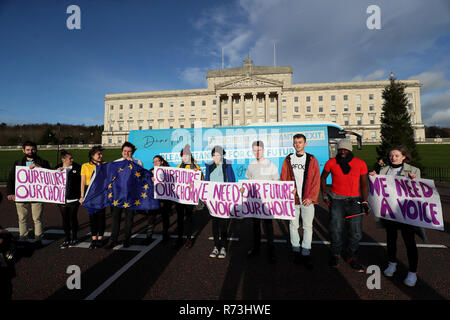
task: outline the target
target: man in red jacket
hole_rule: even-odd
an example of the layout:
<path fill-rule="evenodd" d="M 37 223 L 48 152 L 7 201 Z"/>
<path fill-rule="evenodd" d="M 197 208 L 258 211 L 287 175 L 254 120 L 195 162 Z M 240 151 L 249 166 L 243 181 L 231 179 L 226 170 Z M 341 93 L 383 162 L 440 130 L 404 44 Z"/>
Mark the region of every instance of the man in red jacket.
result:
<path fill-rule="evenodd" d="M 303 259 L 305 265 L 308 269 L 312 269 L 313 265 L 310 256 L 312 238 L 313 232 L 314 204 L 318 204 L 318 199 L 320 188 L 320 173 L 318 161 L 313 155 L 305 152 L 306 142 L 306 137 L 302 134 L 296 134 L 293 138 L 293 145 L 296 151 L 296 154 L 291 153 L 284 160 L 281 171 L 281 181 L 295 181 L 295 219 L 290 221 L 289 227 L 292 249 L 295 255 L 295 261 L 298 262 Z M 303 228 L 303 240 L 301 245 L 302 249 L 300 255 L 300 237 L 298 232 L 300 215 L 301 215 Z"/>

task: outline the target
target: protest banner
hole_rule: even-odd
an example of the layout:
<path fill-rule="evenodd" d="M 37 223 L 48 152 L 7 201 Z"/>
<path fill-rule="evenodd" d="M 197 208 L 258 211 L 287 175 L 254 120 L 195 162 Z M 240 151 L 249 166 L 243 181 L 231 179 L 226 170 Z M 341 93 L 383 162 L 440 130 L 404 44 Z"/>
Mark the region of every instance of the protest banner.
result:
<path fill-rule="evenodd" d="M 154 167 L 154 199 L 164 199 L 171 200 L 178 203 L 196 205 L 198 204 L 198 190 L 194 186 L 194 181 L 201 181 L 201 171 L 199 170 L 195 171 L 190 169 L 167 167 Z"/>
<path fill-rule="evenodd" d="M 274 219 L 293 220 L 295 217 L 295 196 L 293 193 L 294 185 L 294 181 L 277 181 L 251 180 L 243 180 L 238 182 L 244 190 L 242 196 L 242 205 L 240 213 L 243 217 L 248 217 L 264 219 Z"/>
<path fill-rule="evenodd" d="M 37 167 L 31 169 L 25 166 L 16 166 L 15 179 L 15 192 L 16 202 L 42 202 L 64 204 L 65 202 L 66 180 L 66 171 L 51 170 Z"/>
<path fill-rule="evenodd" d="M 369 176 L 369 193 L 368 202 L 376 217 L 420 227 L 440 230 L 444 230 L 444 225 L 440 197 L 433 180 L 425 179 L 411 179 L 407 177 L 384 175 L 378 175 L 374 176 Z"/>
<path fill-rule="evenodd" d="M 205 203 L 211 216 L 221 218 L 243 218 L 240 212 L 242 203 L 242 195 L 240 191 L 240 184 L 238 183 L 215 182 L 207 181 L 195 181 L 194 186 L 198 191 L 199 199 Z"/>

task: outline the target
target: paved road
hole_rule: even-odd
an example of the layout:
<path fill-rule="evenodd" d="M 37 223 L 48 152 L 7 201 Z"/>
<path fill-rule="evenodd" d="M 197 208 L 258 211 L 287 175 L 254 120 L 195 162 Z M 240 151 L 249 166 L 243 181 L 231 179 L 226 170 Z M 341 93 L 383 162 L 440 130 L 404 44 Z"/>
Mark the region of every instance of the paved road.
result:
<path fill-rule="evenodd" d="M 225 259 L 211 259 L 209 254 L 213 247 L 211 221 L 207 212 L 201 210 L 195 214 L 196 230 L 193 248 L 172 249 L 171 243 L 163 243 L 160 236 L 162 224 L 158 218 L 155 239 L 150 243 L 145 243 L 143 231 L 147 223 L 146 217 L 139 215 L 135 216 L 134 235 L 131 247 L 127 249 L 118 247 L 113 250 L 101 249 L 90 250 L 86 248 L 89 240 L 88 214 L 82 207 L 79 212 L 80 236 L 85 242 L 78 247 L 62 250 L 58 247 L 63 241 L 60 216 L 56 205 L 49 204 L 45 205 L 46 242 L 43 248 L 22 251 L 22 256 L 15 266 L 16 276 L 12 281 L 13 289 L 12 298 L 16 300 L 68 299 L 175 300 L 267 300 L 339 299 L 388 300 L 396 299 L 447 300 L 450 296 L 450 258 L 449 251 L 450 189 L 448 185 L 440 185 L 446 232 L 427 230 L 430 246 L 424 246 L 420 238 L 418 281 L 415 288 L 406 287 L 402 282 L 407 272 L 407 260 L 403 244 L 399 238 L 399 270 L 392 279 L 381 276 L 381 289 L 368 289 L 367 280 L 372 274 L 356 273 L 343 261 L 337 269 L 328 268 L 328 213 L 324 204 L 317 205 L 314 223 L 313 252 L 314 270 L 308 270 L 302 265 L 294 264 L 290 252 L 288 223 L 280 220 L 274 222 L 275 230 L 277 262 L 273 264 L 268 263 L 264 242 L 260 257 L 248 259 L 246 253 L 251 244 L 251 221 L 231 221 L 228 255 Z M 372 217 L 365 217 L 363 225 L 364 234 L 360 251 L 360 261 L 364 266 L 377 265 L 383 270 L 386 262 L 385 232 L 375 227 Z M 13 203 L 6 200 L 0 204 L 0 224 L 17 235 L 17 217 Z M 66 282 L 71 275 L 65 272 L 70 265 L 78 266 L 81 271 L 81 289 L 68 290 Z M 171 233 L 176 234 L 175 212 L 171 216 Z M 107 214 L 107 231 L 110 231 L 111 217 Z M 1 193 L 5 194 L 4 188 L 0 188 Z"/>

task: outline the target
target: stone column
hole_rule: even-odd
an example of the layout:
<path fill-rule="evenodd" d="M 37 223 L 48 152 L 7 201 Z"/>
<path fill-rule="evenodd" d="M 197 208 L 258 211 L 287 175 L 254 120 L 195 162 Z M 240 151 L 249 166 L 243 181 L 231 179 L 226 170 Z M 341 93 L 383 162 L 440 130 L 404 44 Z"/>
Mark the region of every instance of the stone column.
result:
<path fill-rule="evenodd" d="M 222 127 L 220 126 L 224 125 L 222 123 L 222 110 L 220 94 L 216 96 L 218 103 L 218 110 L 217 110 L 219 117 L 218 126 Z"/>
<path fill-rule="evenodd" d="M 277 91 L 276 94 L 277 92 L 277 110 L 276 108 L 277 116 L 277 122 L 280 122 L 281 118 L 280 110 L 281 104 L 281 92 Z"/>
<path fill-rule="evenodd" d="M 252 99 L 253 109 L 254 109 L 257 116 L 258 117 L 259 115 L 257 105 L 257 93 L 252 93 Z"/>
<path fill-rule="evenodd" d="M 233 96 L 232 94 L 228 94 L 228 98 L 230 109 L 231 113 L 230 111 L 231 126 L 235 125 L 234 124 L 233 109 Z"/>
<path fill-rule="evenodd" d="M 241 111 L 243 110 L 243 117 L 239 117 L 244 120 L 244 124 L 245 126 L 246 113 L 245 96 L 245 94 L 243 93 L 238 94 L 240 95 L 242 110 Z M 241 124 L 240 124 L 241 126 L 243 125 Z"/>
<path fill-rule="evenodd" d="M 266 92 L 264 93 L 265 97 L 265 122 L 269 122 L 268 121 L 270 115 L 269 114 L 269 100 L 268 102 L 269 98 L 269 92 Z"/>

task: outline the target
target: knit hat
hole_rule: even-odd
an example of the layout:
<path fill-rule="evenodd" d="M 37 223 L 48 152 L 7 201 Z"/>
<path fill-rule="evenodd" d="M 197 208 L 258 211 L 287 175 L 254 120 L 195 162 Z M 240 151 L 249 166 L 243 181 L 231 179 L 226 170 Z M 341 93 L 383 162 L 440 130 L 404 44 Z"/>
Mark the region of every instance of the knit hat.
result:
<path fill-rule="evenodd" d="M 183 156 L 183 154 L 191 155 L 191 151 L 190 146 L 189 144 L 186 144 L 184 148 L 181 150 L 180 155 L 181 156 Z"/>
<path fill-rule="evenodd" d="M 345 149 L 351 152 L 352 152 L 352 145 L 351 141 L 347 139 L 342 139 L 344 140 L 340 140 L 337 145 L 337 150 L 341 149 Z"/>

